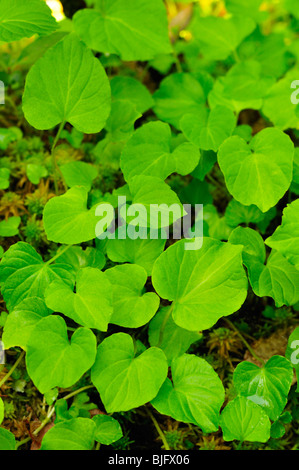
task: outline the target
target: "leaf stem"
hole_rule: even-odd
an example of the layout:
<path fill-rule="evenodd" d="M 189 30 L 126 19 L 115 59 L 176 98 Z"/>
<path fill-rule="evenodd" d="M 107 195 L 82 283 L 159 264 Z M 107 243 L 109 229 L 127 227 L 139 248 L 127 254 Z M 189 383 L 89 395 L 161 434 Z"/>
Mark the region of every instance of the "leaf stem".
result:
<path fill-rule="evenodd" d="M 233 50 L 233 55 L 236 62 L 236 63 L 240 63 L 241 61 L 239 56 L 236 50 Z"/>
<path fill-rule="evenodd" d="M 40 425 L 32 434 L 33 436 L 37 436 L 40 432 L 50 421 L 55 411 L 55 404 L 53 404 L 53 405 L 49 407 L 48 412 L 46 418 L 42 421 Z M 86 390 L 94 387 L 93 385 L 89 385 L 81 388 L 75 391 L 70 393 L 64 397 L 62 398 L 66 400 Z M 31 436 L 21 441 L 17 442 L 16 447 L 17 448 L 25 444 L 31 440 Z"/>
<path fill-rule="evenodd" d="M 147 413 L 151 419 L 163 443 L 165 451 L 166 450 L 170 450 L 170 448 L 165 436 L 165 435 L 161 429 L 157 421 L 150 410 L 146 408 Z"/>
<path fill-rule="evenodd" d="M 169 310 L 166 314 L 161 325 L 159 336 L 159 339 L 157 345 L 156 343 L 156 347 L 160 347 L 163 341 L 163 338 L 166 325 L 172 313 L 173 309 L 173 302 L 169 308 Z"/>
<path fill-rule="evenodd" d="M 263 365 L 265 365 L 265 361 L 257 355 L 253 349 L 245 339 L 238 329 L 236 327 L 229 319 L 225 318 L 222 319 L 238 334 L 238 335 L 253 357 L 259 362 Z"/>
<path fill-rule="evenodd" d="M 49 406 L 48 412 L 46 417 L 42 422 L 40 426 L 34 431 L 33 431 L 32 435 L 37 436 L 44 427 L 50 422 L 51 418 L 54 413 L 55 409 L 54 405 L 50 407 Z M 29 437 L 25 439 L 16 443 L 16 449 L 25 444 L 31 440 L 31 437 Z"/>
<path fill-rule="evenodd" d="M 57 254 L 45 263 L 45 265 L 47 265 L 51 264 L 65 252 L 73 245 L 67 245 L 61 249 Z"/>
<path fill-rule="evenodd" d="M 92 385 L 87 385 L 89 386 L 85 386 L 75 391 L 70 393 L 67 395 L 63 397 L 62 398 L 66 400 L 73 397 L 74 396 L 84 391 L 95 387 Z"/>
<path fill-rule="evenodd" d="M 8 379 L 13 373 L 20 363 L 24 357 L 25 355 L 25 351 L 22 351 L 20 355 L 17 360 L 6 375 L 3 378 L 0 382 L 0 389 Z"/>
<path fill-rule="evenodd" d="M 178 73 L 182 73 L 183 72 L 180 60 L 179 59 L 177 52 L 176 53 L 174 46 L 173 48 L 173 55 L 175 60 L 176 68 Z"/>
<path fill-rule="evenodd" d="M 51 156 L 53 168 L 53 170 L 57 169 L 56 170 L 56 172 L 54 171 L 53 172 L 54 178 L 54 182 L 55 192 L 57 196 L 58 194 L 58 189 L 57 174 L 57 170 L 61 175 L 64 182 L 64 179 L 60 169 L 57 163 L 55 155 L 55 148 L 59 140 L 62 131 L 66 123 L 64 120 L 60 125 L 52 145 L 51 150 Z"/>

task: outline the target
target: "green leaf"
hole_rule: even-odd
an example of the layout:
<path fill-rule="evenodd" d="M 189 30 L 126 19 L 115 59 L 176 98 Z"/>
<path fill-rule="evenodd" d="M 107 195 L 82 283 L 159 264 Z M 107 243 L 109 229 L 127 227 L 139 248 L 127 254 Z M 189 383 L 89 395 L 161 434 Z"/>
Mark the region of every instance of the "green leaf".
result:
<path fill-rule="evenodd" d="M 209 184 L 205 181 L 200 181 L 196 178 L 193 178 L 191 182 L 180 191 L 179 194 L 180 200 L 184 203 L 189 203 L 194 206 L 197 204 L 201 204 L 205 205 L 212 204 L 213 198 L 211 193 Z"/>
<path fill-rule="evenodd" d="M 19 232 L 19 228 L 18 228 L 21 222 L 21 218 L 17 216 L 13 216 L 5 220 L 1 221 L 0 224 L 0 237 L 11 237 L 17 235 Z"/>
<path fill-rule="evenodd" d="M 285 428 L 283 424 L 282 424 L 278 421 L 277 421 L 273 423 L 271 427 L 271 438 L 278 439 L 279 439 L 284 436 L 285 432 Z"/>
<path fill-rule="evenodd" d="M 138 328 L 148 323 L 154 315 L 158 309 L 160 301 L 159 297 L 155 293 L 151 292 L 143 293 L 144 287 L 147 280 L 147 273 L 143 267 L 136 265 L 124 264 L 112 268 L 105 271 L 105 274 L 110 282 L 113 293 L 113 314 L 110 322 L 117 325 L 128 328 Z"/>
<path fill-rule="evenodd" d="M 210 60 L 224 60 L 232 53 L 233 53 L 246 36 L 248 36 L 255 28 L 255 23 L 251 18 L 243 16 L 234 16 L 228 19 L 219 17 L 212 16 L 201 18 L 197 13 L 194 18 L 191 24 L 191 30 L 195 38 L 199 43 L 202 54 Z"/>
<path fill-rule="evenodd" d="M 296 115 L 296 107 L 291 101 L 291 95 L 292 93 L 291 84 L 294 80 L 298 80 L 298 70 L 295 69 L 290 71 L 281 79 L 270 88 L 264 99 L 262 111 L 269 120 L 276 126 L 282 130 L 293 128 L 299 128 L 299 116 Z"/>
<path fill-rule="evenodd" d="M 29 297 L 35 297 L 44 298 L 44 293 L 50 282 L 57 280 L 61 280 L 68 285 L 74 285 L 74 274 L 69 265 L 58 263 L 52 264 L 44 263 L 40 255 L 36 252 L 34 248 L 28 244 L 23 242 L 18 242 L 10 247 L 3 256 L 0 265 L 0 280 L 1 292 L 9 310 L 12 309 L 23 300 Z"/>
<path fill-rule="evenodd" d="M 251 228 L 238 227 L 234 230 L 233 230 L 229 237 L 229 243 L 236 245 L 242 245 L 243 247 L 242 258 L 245 265 L 248 269 L 255 263 L 264 264 L 266 257 L 266 251 L 263 239 L 259 233 Z"/>
<path fill-rule="evenodd" d="M 26 173 L 28 178 L 30 182 L 36 185 L 38 185 L 40 181 L 43 177 L 47 177 L 48 173 L 47 169 L 43 166 L 38 164 L 31 164 L 31 163 L 27 165 L 26 169 Z"/>
<path fill-rule="evenodd" d="M 96 355 L 96 338 L 92 332 L 86 328 L 80 328 L 76 330 L 69 342 L 66 322 L 60 316 L 52 315 L 41 320 L 34 329 L 28 341 L 27 346 L 26 363 L 28 374 L 40 392 L 44 393 L 55 387 L 68 388 L 75 384 L 88 369 L 93 365 Z"/>
<path fill-rule="evenodd" d="M 112 413 L 116 411 L 127 411 L 140 406 L 155 398 L 167 375 L 167 360 L 162 350 L 157 348 L 150 348 L 135 358 L 135 354 L 133 340 L 128 334 L 122 333 L 117 333 L 105 339 L 99 346 L 96 361 L 92 369 L 91 379 L 93 383 L 99 391 L 102 401 L 108 413 Z"/>
<path fill-rule="evenodd" d="M 269 89 L 275 82 L 275 78 L 268 76 L 264 76 L 262 66 L 259 62 L 252 60 L 247 60 L 247 61 L 238 63 L 231 68 L 225 78 L 223 94 L 230 99 L 238 101 L 251 101 L 263 98 L 267 93 Z"/>
<path fill-rule="evenodd" d="M 220 148 L 218 154 L 218 161 L 221 169 L 224 175 L 226 184 L 229 191 L 235 199 L 245 205 L 255 204 L 263 213 L 267 211 L 276 204 L 283 196 L 291 184 L 294 152 L 294 146 L 289 136 L 275 128 L 268 128 L 263 130 L 255 136 L 249 144 L 244 140 L 237 136 L 231 137 L 224 142 Z"/>
<path fill-rule="evenodd" d="M 249 17 L 253 19 L 258 22 L 264 20 L 268 13 L 259 11 L 263 0 L 252 0 L 249 4 L 247 0 L 225 0 L 225 4 L 228 11 L 234 15 L 240 15 L 245 17 Z"/>
<path fill-rule="evenodd" d="M 259 208 L 253 205 L 247 206 L 240 203 L 233 198 L 229 203 L 226 209 L 225 214 L 225 218 L 228 225 L 232 227 L 236 227 L 241 224 L 257 223 L 263 220 L 265 215 L 261 212 Z"/>
<path fill-rule="evenodd" d="M 152 405 L 162 414 L 168 415 L 177 421 L 195 424 L 201 428 L 203 432 L 213 432 L 218 430 L 219 412 L 224 400 L 224 389 L 221 381 L 211 366 L 205 360 L 194 355 L 189 355 L 185 354 L 175 359 L 171 363 L 172 382 L 167 378 L 160 391 L 157 397 L 152 401 Z"/>
<path fill-rule="evenodd" d="M 299 392 L 299 327 L 298 327 L 293 330 L 293 331 L 288 340 L 288 343 L 285 355 L 287 359 L 289 359 L 293 367 L 295 368 L 297 377 L 297 390 L 295 391 Z"/>
<path fill-rule="evenodd" d="M 206 175 L 213 167 L 217 160 L 217 155 L 215 152 L 211 151 L 203 151 L 201 154 L 200 160 L 198 165 L 192 173 L 192 177 L 193 176 L 201 181 L 204 181 Z"/>
<path fill-rule="evenodd" d="M 189 143 L 184 142 L 172 150 L 172 138 L 170 128 L 168 124 L 157 121 L 145 124 L 136 131 L 127 143 L 123 150 L 121 157 L 121 167 L 126 181 L 137 175 L 145 175 L 157 177 L 164 179 L 174 172 L 184 175 L 191 173 L 198 163 L 200 156 L 198 148 Z M 142 160 L 139 156 L 142 155 Z"/>
<path fill-rule="evenodd" d="M 277 228 L 272 236 L 266 239 L 265 243 L 272 248 L 279 251 L 283 255 L 288 259 L 290 263 L 294 264 L 297 269 L 299 269 L 299 198 L 290 204 L 284 209 L 282 219 L 282 224 Z"/>
<path fill-rule="evenodd" d="M 293 369 L 291 363 L 285 358 L 281 356 L 272 356 L 262 369 L 256 365 L 249 362 L 241 362 L 236 368 L 234 372 L 233 379 L 234 387 L 238 394 L 247 398 L 256 404 L 261 406 L 272 421 L 276 421 L 284 409 L 287 402 L 289 390 L 291 386 L 293 377 Z"/>
<path fill-rule="evenodd" d="M 3 428 L 0 428 L 0 451 L 2 451 L 15 450 L 16 446 L 16 442 L 15 437 L 11 432 Z"/>
<path fill-rule="evenodd" d="M 159 178 L 151 176 L 145 176 L 139 175 L 133 177 L 129 182 L 129 186 L 132 197 L 132 204 L 130 207 L 130 214 L 134 213 L 138 215 L 126 215 L 127 223 L 133 226 L 138 226 L 143 228 L 150 227 L 155 230 L 160 228 L 167 227 L 183 216 L 185 212 L 181 203 L 175 192 L 163 181 Z M 120 212 L 123 217 L 127 209 L 124 206 Z M 174 205 L 175 210 L 170 214 L 170 207 Z M 141 205 L 144 210 L 139 210 Z"/>
<path fill-rule="evenodd" d="M 66 183 L 70 188 L 78 185 L 86 187 L 87 190 L 90 190 L 93 180 L 97 177 L 98 173 L 97 169 L 93 166 L 84 162 L 80 161 L 75 161 L 64 164 L 60 168 Z"/>
<path fill-rule="evenodd" d="M 142 266 L 146 270 L 148 275 L 151 275 L 152 269 L 155 261 L 162 252 L 163 252 L 166 241 L 165 239 L 150 239 L 149 237 L 145 239 L 138 239 L 134 240 L 129 238 L 123 239 L 119 239 L 110 239 L 107 243 L 107 254 L 110 260 L 114 262 L 123 263 L 128 262 Z"/>
<path fill-rule="evenodd" d="M 16 141 L 21 139 L 23 134 L 21 130 L 17 127 L 9 127 L 8 129 L 6 128 L 0 128 L 0 150 L 5 150 L 8 148 L 9 144 Z"/>
<path fill-rule="evenodd" d="M 51 199 L 46 204 L 43 215 L 44 225 L 48 240 L 58 243 L 69 244 L 77 244 L 91 240 L 96 238 L 96 225 L 100 218 L 95 215 L 96 207 L 89 209 L 87 208 L 88 190 L 84 187 L 75 186 L 62 195 Z"/>
<path fill-rule="evenodd" d="M 46 306 L 44 301 L 37 297 L 28 297 L 17 305 L 8 316 L 4 328 L 2 339 L 7 349 L 18 346 L 25 350 L 27 349 L 27 342 L 34 328 L 39 321 L 51 313 Z"/>
<path fill-rule="evenodd" d="M 203 209 L 203 221 L 207 224 L 208 228 L 208 235 L 212 238 L 223 240 L 227 240 L 232 230 L 232 228 L 228 226 L 227 222 L 225 217 L 219 216 L 218 212 L 215 206 L 211 204 L 206 204 Z"/>
<path fill-rule="evenodd" d="M 196 251 L 185 249 L 186 240 L 179 241 L 167 249 L 155 262 L 152 277 L 154 288 L 162 298 L 172 301 L 173 319 L 177 325 L 191 331 L 199 331 L 209 328 L 215 324 L 219 318 L 232 314 L 240 308 L 247 296 L 247 279 L 242 265 L 241 248 L 209 238 L 204 238 L 202 248 Z"/>
<path fill-rule="evenodd" d="M 284 8 L 296 18 L 299 19 L 298 5 L 297 4 L 295 0 L 283 0 L 283 2 Z"/>
<path fill-rule="evenodd" d="M 115 100 L 129 100 L 136 108 L 138 112 L 143 114 L 153 106 L 154 102 L 150 93 L 146 87 L 142 83 L 135 79 L 131 77 L 121 76 L 114 76 L 110 83 L 111 87 L 112 97 Z"/>
<path fill-rule="evenodd" d="M 249 59 L 257 61 L 261 64 L 263 73 L 264 72 L 269 76 L 277 77 L 277 79 L 283 76 L 287 70 L 288 66 L 287 51 L 288 47 L 284 41 L 285 37 L 283 31 L 276 31 L 272 30 L 271 34 L 265 36 L 261 31 L 257 30 L 249 37 L 248 37 L 240 47 L 239 52 L 242 59 Z"/>
<path fill-rule="evenodd" d="M 63 253 L 59 257 L 59 263 L 69 264 L 77 272 L 80 268 L 88 267 L 97 268 L 101 270 L 105 265 L 106 261 L 105 256 L 101 250 L 93 247 L 88 247 L 84 250 L 81 246 L 71 246 Z"/>
<path fill-rule="evenodd" d="M 94 444 L 96 428 L 94 421 L 90 419 L 80 417 L 58 423 L 47 432 L 44 436 L 42 442 L 41 450 L 92 450 Z"/>
<path fill-rule="evenodd" d="M 267 261 L 267 266 L 255 264 L 253 266 L 249 265 L 249 276 L 252 287 L 255 294 L 261 297 L 268 296 L 272 297 L 275 301 L 276 308 L 285 305 L 294 305 L 299 299 L 299 272 L 283 255 L 278 252 L 272 251 Z"/>
<path fill-rule="evenodd" d="M 7 168 L 0 168 L 0 189 L 8 189 L 10 184 L 9 180 L 10 174 L 10 170 Z"/>
<path fill-rule="evenodd" d="M 56 29 L 56 22 L 49 8 L 46 3 L 40 0 L 0 0 L 0 41 L 9 42 L 16 41 L 25 38 L 29 38 L 36 34 L 43 36 L 50 34 Z"/>
<path fill-rule="evenodd" d="M 123 435 L 123 433 L 120 424 L 115 419 L 110 416 L 104 415 L 95 415 L 92 420 L 96 425 L 95 440 L 100 443 L 105 445 L 109 445 L 119 440 Z"/>
<path fill-rule="evenodd" d="M 229 242 L 238 245 L 243 245 L 243 251 L 242 255 L 243 261 L 248 270 L 249 279 L 252 287 L 255 294 L 261 297 L 265 296 L 269 296 L 273 298 L 277 307 L 284 305 L 294 305 L 299 299 L 299 290 L 298 286 L 299 278 L 299 272 L 294 266 L 290 264 L 286 258 L 278 252 L 272 251 L 267 260 L 266 266 L 264 265 L 266 258 L 266 252 L 264 242 L 260 234 L 254 230 L 249 228 L 238 227 L 232 233 L 229 238 Z"/>
<path fill-rule="evenodd" d="M 172 125 L 178 129 L 180 129 L 180 120 L 184 114 L 192 114 L 196 115 L 202 111 L 206 100 L 204 91 L 201 85 L 192 75 L 184 73 L 177 73 L 169 76 L 162 81 L 158 90 L 154 93 L 153 97 L 155 102 L 154 111 L 158 117 L 160 119 Z"/>
<path fill-rule="evenodd" d="M 220 418 L 220 423 L 223 433 L 223 439 L 226 441 L 238 440 L 242 442 L 244 441 L 255 442 L 267 442 L 270 437 L 270 431 L 271 423 L 265 411 L 258 405 L 257 405 L 250 400 L 243 397 L 239 397 L 228 403 L 228 404 L 223 411 Z"/>
<path fill-rule="evenodd" d="M 239 136 L 248 142 L 252 139 L 252 130 L 251 126 L 246 124 L 241 124 L 243 125 L 238 125 L 235 129 L 233 133 L 233 135 L 237 135 Z"/>
<path fill-rule="evenodd" d="M 70 34 L 47 51 L 42 58 L 37 61 L 30 70 L 26 79 L 25 91 L 23 97 L 23 111 L 28 122 L 37 129 L 41 130 L 50 129 L 61 123 L 68 122 L 78 130 L 87 134 L 100 132 L 103 128 L 110 112 L 111 91 L 108 78 L 99 60 L 94 57 L 92 53 L 74 34 Z M 45 113 L 45 104 L 48 109 Z"/>
<path fill-rule="evenodd" d="M 149 325 L 149 342 L 151 346 L 159 346 L 164 352 L 168 360 L 169 361 L 183 354 L 189 349 L 190 345 L 202 338 L 202 335 L 198 332 L 189 331 L 177 326 L 173 320 L 171 315 L 169 315 L 169 311 L 170 307 L 165 307 L 160 310 L 151 321 Z"/>
<path fill-rule="evenodd" d="M 204 150 L 212 150 L 216 152 L 220 146 L 227 138 L 231 136 L 236 125 L 236 117 L 230 109 L 222 106 L 217 106 L 209 112 L 207 108 L 202 108 L 196 115 L 192 114 L 187 114 L 183 116 L 180 122 L 180 127 L 188 140 L 199 147 Z"/>
<path fill-rule="evenodd" d="M 245 95 L 241 101 L 232 99 L 229 95 L 226 95 L 224 91 L 225 89 L 227 77 L 229 77 L 229 71 L 226 76 L 218 78 L 215 82 L 213 88 L 210 92 L 208 96 L 208 102 L 211 109 L 214 109 L 217 105 L 224 106 L 238 114 L 243 110 L 250 109 L 258 110 L 262 108 L 263 102 L 262 98 L 248 100 Z"/>
<path fill-rule="evenodd" d="M 106 332 L 113 312 L 112 301 L 112 286 L 105 273 L 96 268 L 87 267 L 79 270 L 76 277 L 76 292 L 74 293 L 72 288 L 61 282 L 52 282 L 45 293 L 46 302 L 47 306 L 53 310 L 62 313 L 71 318 L 80 325 L 90 328 L 94 328 Z"/>
<path fill-rule="evenodd" d="M 81 38 L 90 48 L 100 52 L 120 55 L 123 60 L 128 61 L 138 60 L 145 61 L 153 58 L 158 54 L 171 52 L 171 48 L 168 36 L 166 10 L 161 0 L 151 0 L 151 2 L 144 0 L 139 0 L 137 6 L 134 0 L 102 0 L 99 10 L 81 10 L 75 14 L 73 21 L 76 31 Z"/>
<path fill-rule="evenodd" d="M 112 102 L 111 112 L 107 121 L 105 128 L 109 133 L 109 138 L 114 142 L 123 142 L 127 141 L 134 131 L 134 122 L 142 116 L 140 112 L 136 108 L 135 104 L 128 100 L 124 99 L 120 99 Z"/>

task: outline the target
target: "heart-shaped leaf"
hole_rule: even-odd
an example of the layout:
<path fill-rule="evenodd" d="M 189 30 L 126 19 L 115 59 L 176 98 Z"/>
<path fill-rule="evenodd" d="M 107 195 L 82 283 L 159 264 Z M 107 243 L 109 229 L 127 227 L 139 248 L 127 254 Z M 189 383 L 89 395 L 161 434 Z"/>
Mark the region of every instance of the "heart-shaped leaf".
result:
<path fill-rule="evenodd" d="M 153 100 L 150 93 L 146 87 L 142 83 L 135 79 L 131 77 L 123 76 L 114 76 L 110 83 L 111 87 L 112 96 L 114 100 L 128 100 L 134 104 L 137 111 L 143 114 L 145 112 L 153 106 Z"/>
<path fill-rule="evenodd" d="M 65 180 L 66 184 L 70 187 L 77 186 L 77 185 L 84 186 L 89 190 L 90 190 L 93 180 L 97 177 L 98 172 L 96 168 L 93 166 L 84 162 L 78 161 L 70 162 L 63 165 L 60 168 Z"/>
<path fill-rule="evenodd" d="M 198 148 L 189 143 L 184 142 L 172 150 L 172 139 L 170 127 L 165 123 L 157 121 L 148 123 L 144 125 L 136 131 L 127 143 L 123 150 L 121 157 L 121 168 L 124 174 L 126 181 L 137 175 L 146 175 L 158 177 L 164 180 L 172 173 L 179 173 L 185 175 L 191 173 L 198 163 L 200 156 Z M 139 156 L 142 155 L 142 160 Z"/>
<path fill-rule="evenodd" d="M 86 9 L 78 11 L 75 15 L 73 20 L 76 31 L 83 41 L 92 49 L 101 52 L 120 55 L 125 61 L 138 60 L 146 61 L 153 58 L 158 54 L 166 54 L 171 52 L 171 48 L 168 36 L 167 20 L 165 7 L 161 0 L 152 0 L 149 2 L 146 0 L 139 0 L 137 4 L 135 0 L 102 0 L 98 10 L 92 10 Z"/>
<path fill-rule="evenodd" d="M 96 354 L 96 339 L 93 333 L 88 328 L 80 328 L 76 330 L 69 342 L 67 331 L 67 326 L 64 320 L 60 316 L 52 315 L 41 320 L 34 329 L 27 343 L 26 365 L 28 373 L 35 385 L 41 393 L 45 393 L 55 387 L 68 388 L 75 384 L 86 371 L 91 368 L 94 362 Z"/>
<path fill-rule="evenodd" d="M 87 207 L 88 190 L 84 187 L 75 186 L 62 195 L 49 200 L 45 207 L 43 217 L 44 225 L 48 240 L 58 243 L 69 244 L 76 244 L 88 241 L 96 238 L 96 226 L 100 218 L 95 215 L 96 207 L 89 209 Z"/>
<path fill-rule="evenodd" d="M 3 256 L 0 265 L 0 282 L 2 294 L 8 309 L 12 309 L 23 300 L 29 297 L 35 297 L 44 298 L 44 293 L 50 282 L 56 280 L 60 280 L 64 282 L 68 285 L 74 286 L 74 273 L 69 265 L 59 263 L 51 264 L 49 262 L 44 263 L 40 255 L 36 252 L 34 248 L 27 243 L 19 242 L 10 247 Z"/>
<path fill-rule="evenodd" d="M 21 222 L 21 218 L 18 216 L 12 216 L 7 219 L 0 222 L 0 237 L 11 237 L 17 235 L 19 232 L 19 226 Z"/>
<path fill-rule="evenodd" d="M 89 267 L 97 268 L 101 270 L 105 265 L 106 261 L 104 253 L 99 249 L 91 247 L 87 247 L 85 250 L 80 246 L 71 246 L 59 256 L 59 260 L 61 263 L 68 264 L 77 272 L 80 268 Z M 61 250 L 65 249 L 61 246 Z"/>
<path fill-rule="evenodd" d="M 169 76 L 162 81 L 158 90 L 154 93 L 153 97 L 155 102 L 154 111 L 158 117 L 160 119 L 170 124 L 179 129 L 180 127 L 180 120 L 184 114 L 192 114 L 196 115 L 202 111 L 206 100 L 204 91 L 200 83 L 190 74 L 178 73 Z"/>
<path fill-rule="evenodd" d="M 116 236 L 116 239 L 110 239 L 107 243 L 107 254 L 110 260 L 120 263 L 128 262 L 142 266 L 146 270 L 148 275 L 151 275 L 152 269 L 155 261 L 162 252 L 163 252 L 166 241 L 165 239 L 150 239 L 150 237 L 143 239 L 138 239 L 134 240 L 129 238 L 123 239 L 118 239 Z"/>
<path fill-rule="evenodd" d="M 255 442 L 267 442 L 270 437 L 270 432 L 271 424 L 269 419 L 263 408 L 244 397 L 239 397 L 228 403 L 228 404 L 223 411 L 220 418 L 220 424 L 223 434 L 223 439 L 226 441 L 238 440 L 242 442 L 244 441 Z"/>
<path fill-rule="evenodd" d="M 47 306 L 53 310 L 62 313 L 71 318 L 80 325 L 90 328 L 94 328 L 103 331 L 107 331 L 108 325 L 113 311 L 112 302 L 112 285 L 106 275 L 98 269 L 90 267 L 86 267 L 79 270 L 76 277 L 76 293 L 74 293 L 72 288 L 60 282 L 54 282 L 48 288 L 45 295 Z"/>
<path fill-rule="evenodd" d="M 238 394 L 247 398 L 257 404 L 261 406 L 272 421 L 276 421 L 284 409 L 287 402 L 289 391 L 292 383 L 293 375 L 293 369 L 291 363 L 285 358 L 281 356 L 272 356 L 262 369 L 256 365 L 249 362 L 243 362 L 238 365 L 234 372 L 233 379 L 234 387 Z"/>
<path fill-rule="evenodd" d="M 127 212 L 127 208 L 123 207 L 120 212 L 130 225 L 144 228 L 149 227 L 154 230 L 172 225 L 177 220 L 185 215 L 184 209 L 178 197 L 175 192 L 171 190 L 170 186 L 159 178 L 151 176 L 143 176 L 139 175 L 132 178 L 129 183 L 129 186 L 132 197 L 132 204 L 129 208 L 129 215 Z M 173 205 L 174 211 L 169 210 Z M 139 210 L 141 205 L 143 210 Z"/>
<path fill-rule="evenodd" d="M 79 40 L 75 34 L 70 34 L 47 51 L 42 58 L 37 61 L 30 70 L 26 79 L 25 91 L 23 97 L 23 110 L 26 118 L 31 125 L 39 130 L 50 129 L 61 123 L 70 122 L 76 129 L 85 133 L 96 133 L 102 130 L 110 112 L 111 92 L 109 82 L 104 69 L 98 59 L 93 56 L 91 51 Z M 45 113 L 45 104 L 48 109 Z M 52 73 L 48 74 L 50 69 Z"/>
<path fill-rule="evenodd" d="M 39 321 L 51 313 L 41 298 L 35 297 L 30 297 L 25 299 L 16 306 L 8 316 L 4 328 L 2 339 L 5 345 L 6 349 L 10 349 L 12 347 L 18 346 L 25 350 L 27 349 L 27 342 L 34 328 Z"/>
<path fill-rule="evenodd" d="M 230 315 L 240 308 L 247 295 L 247 280 L 245 272 L 242 266 L 242 248 L 204 237 L 202 249 L 195 251 L 185 249 L 186 240 L 182 240 L 169 247 L 156 261 L 153 269 L 152 280 L 156 291 L 162 298 L 172 301 L 173 319 L 177 325 L 191 331 L 199 331 L 209 328 L 214 325 L 221 316 Z M 217 309 L 214 308 L 217 303 Z"/>
<path fill-rule="evenodd" d="M 29 38 L 36 34 L 43 36 L 50 34 L 57 28 L 55 18 L 51 14 L 50 8 L 42 0 L 0 0 L 0 41 L 9 42 L 16 41 L 26 37 Z"/>
<path fill-rule="evenodd" d="M 94 444 L 96 428 L 95 423 L 91 419 L 79 417 L 58 423 L 47 432 L 43 438 L 42 443 L 41 450 L 81 450 L 92 450 Z"/>
<path fill-rule="evenodd" d="M 236 125 L 236 116 L 231 110 L 223 106 L 217 106 L 209 112 L 207 108 L 203 108 L 196 114 L 187 114 L 183 116 L 180 122 L 180 127 L 183 132 L 189 141 L 198 146 L 204 150 L 212 150 L 216 152 L 220 146 L 227 138 L 231 136 Z"/>
<path fill-rule="evenodd" d="M 233 53 L 246 36 L 248 36 L 255 28 L 255 22 L 250 18 L 246 16 L 235 16 L 227 18 L 213 16 L 201 17 L 196 13 L 191 24 L 191 31 L 193 32 L 195 39 L 199 42 L 201 53 L 210 60 L 224 60 L 232 53 Z"/>
<path fill-rule="evenodd" d="M 162 350 L 157 348 L 150 348 L 135 358 L 133 339 L 128 334 L 122 333 L 117 333 L 105 339 L 99 346 L 96 361 L 92 369 L 92 381 L 98 390 L 105 407 L 108 413 L 112 413 L 116 411 L 126 411 L 141 406 L 154 398 L 157 394 L 167 375 L 168 366 L 166 358 Z"/>
<path fill-rule="evenodd" d="M 110 282 L 113 290 L 113 314 L 110 322 L 117 325 L 128 328 L 138 328 L 149 322 L 156 312 L 159 306 L 160 300 L 158 296 L 152 292 L 143 293 L 144 286 L 147 280 L 147 272 L 140 266 L 136 265 L 124 264 L 112 268 L 105 271 L 105 274 Z"/>
<path fill-rule="evenodd" d="M 110 416 L 104 415 L 97 415 L 93 417 L 93 421 L 96 425 L 95 440 L 100 443 L 105 445 L 109 445 L 119 440 L 123 435 L 121 427 L 119 423 L 115 419 Z"/>
<path fill-rule="evenodd" d="M 184 354 L 180 357 L 173 360 L 171 366 L 172 379 L 173 383 L 167 378 L 158 395 L 152 402 L 152 405 L 162 414 L 170 415 L 173 419 L 187 423 L 192 423 L 198 426 L 205 432 L 215 432 L 218 428 L 219 416 L 219 412 L 224 400 L 224 389 L 221 381 L 211 366 L 203 359 L 193 355 Z"/>
<path fill-rule="evenodd" d="M 238 201 L 245 205 L 255 204 L 262 212 L 266 212 L 278 202 L 283 196 L 291 184 L 294 153 L 294 145 L 288 135 L 275 128 L 268 128 L 263 130 L 254 137 L 249 145 L 241 138 L 237 136 L 231 137 L 225 141 L 219 149 L 218 160 L 221 169 L 224 175 L 226 184 L 229 191 L 234 197 Z"/>

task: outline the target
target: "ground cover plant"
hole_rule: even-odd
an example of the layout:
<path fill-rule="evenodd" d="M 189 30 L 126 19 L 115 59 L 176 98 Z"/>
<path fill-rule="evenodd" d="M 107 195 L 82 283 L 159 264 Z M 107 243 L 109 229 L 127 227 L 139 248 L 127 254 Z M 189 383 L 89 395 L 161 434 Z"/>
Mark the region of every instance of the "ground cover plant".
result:
<path fill-rule="evenodd" d="M 44 0 L 0 0 L 0 242 L 0 292 L 0 450 L 90 450 L 103 448 L 145 450 L 243 450 L 264 449 L 299 450 L 299 401 L 297 379 L 299 372 L 299 82 L 299 10 L 297 0 L 227 0 L 223 1 L 91 0 L 84 2 L 63 2 L 65 15 L 53 15 Z M 189 234 L 178 241 L 173 229 L 183 216 L 186 203 L 193 209 Z M 194 229 L 201 219 L 203 227 L 202 247 L 194 250 Z M 149 210 L 160 205 L 161 216 L 153 228 L 148 222 Z M 167 221 L 162 217 L 172 205 L 179 209 Z M 198 213 L 193 210 L 202 203 L 204 209 Z M 143 206 L 145 215 L 133 211 Z M 116 231 L 107 231 L 116 221 Z M 127 203 L 119 207 L 120 198 Z"/>

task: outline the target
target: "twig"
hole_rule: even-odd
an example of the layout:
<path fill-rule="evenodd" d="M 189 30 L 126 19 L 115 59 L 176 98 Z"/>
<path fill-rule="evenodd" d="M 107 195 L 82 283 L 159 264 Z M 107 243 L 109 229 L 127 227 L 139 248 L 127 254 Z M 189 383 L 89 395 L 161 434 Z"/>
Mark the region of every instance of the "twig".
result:
<path fill-rule="evenodd" d="M 151 419 L 161 439 L 163 443 L 165 451 L 166 450 L 170 450 L 170 448 L 165 436 L 159 425 L 157 421 L 149 409 L 146 408 L 147 413 Z"/>
<path fill-rule="evenodd" d="M 18 366 L 24 357 L 25 355 L 25 351 L 22 351 L 18 359 L 17 360 L 14 364 L 9 371 L 0 382 L 0 389 L 3 385 L 13 373 L 14 371 Z"/>

